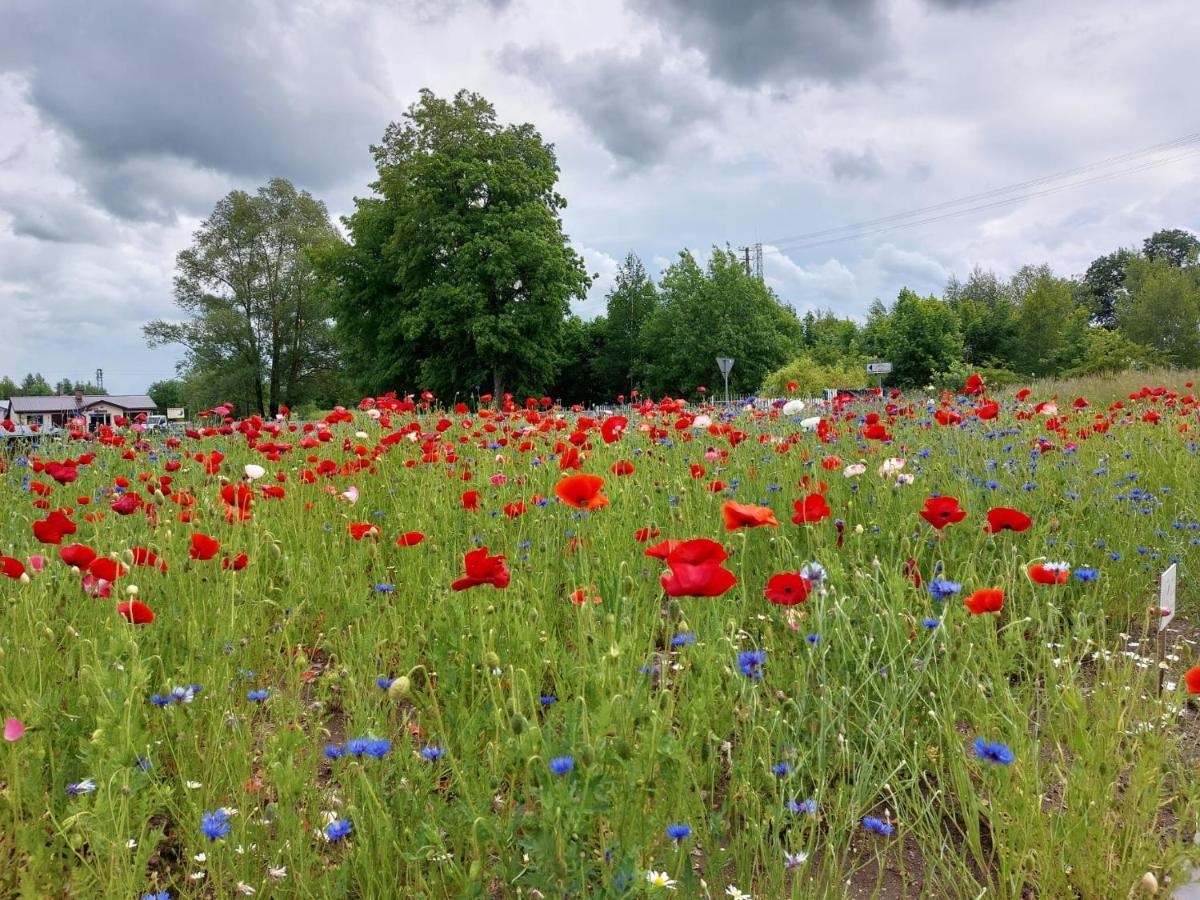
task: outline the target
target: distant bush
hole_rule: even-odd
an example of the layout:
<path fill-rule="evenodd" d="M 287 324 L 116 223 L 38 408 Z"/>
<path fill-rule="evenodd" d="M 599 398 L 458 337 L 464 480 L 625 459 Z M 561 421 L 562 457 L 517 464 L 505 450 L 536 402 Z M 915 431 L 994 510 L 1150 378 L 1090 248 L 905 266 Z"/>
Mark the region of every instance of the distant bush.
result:
<path fill-rule="evenodd" d="M 1084 354 L 1076 364 L 1063 374 L 1067 377 L 1076 377 L 1123 372 L 1128 370 L 1141 371 L 1167 362 L 1163 357 L 1146 347 L 1131 340 L 1120 332 L 1093 327 L 1087 334 Z"/>
<path fill-rule="evenodd" d="M 934 377 L 932 386 L 941 390 L 956 391 L 964 386 L 968 377 L 972 374 L 979 374 L 989 388 L 1001 388 L 1027 381 L 1028 377 L 1005 368 L 984 366 L 971 366 L 957 361 L 947 372 L 937 373 Z"/>
<path fill-rule="evenodd" d="M 858 388 L 868 386 L 868 377 L 865 371 L 865 363 L 847 359 L 841 363 L 821 364 L 806 354 L 802 354 L 767 376 L 760 390 L 762 395 L 779 397 L 791 394 L 802 396 L 817 396 L 826 388 Z M 787 390 L 790 382 L 796 385 L 792 391 Z"/>

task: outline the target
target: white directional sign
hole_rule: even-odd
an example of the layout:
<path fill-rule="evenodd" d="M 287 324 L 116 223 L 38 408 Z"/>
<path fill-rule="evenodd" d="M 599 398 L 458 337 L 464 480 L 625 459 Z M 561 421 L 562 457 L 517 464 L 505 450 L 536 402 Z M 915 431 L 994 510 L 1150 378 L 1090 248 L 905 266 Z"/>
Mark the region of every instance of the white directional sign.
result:
<path fill-rule="evenodd" d="M 727 377 L 734 363 L 734 359 L 725 357 L 717 357 L 716 361 L 722 375 Z"/>
<path fill-rule="evenodd" d="M 1158 631 L 1163 631 L 1168 626 L 1175 616 L 1176 602 L 1177 569 L 1174 563 L 1160 576 L 1159 620 Z"/>
<path fill-rule="evenodd" d="M 870 374 L 889 374 L 893 371 L 892 363 L 888 362 L 874 362 L 866 364 L 866 371 Z"/>

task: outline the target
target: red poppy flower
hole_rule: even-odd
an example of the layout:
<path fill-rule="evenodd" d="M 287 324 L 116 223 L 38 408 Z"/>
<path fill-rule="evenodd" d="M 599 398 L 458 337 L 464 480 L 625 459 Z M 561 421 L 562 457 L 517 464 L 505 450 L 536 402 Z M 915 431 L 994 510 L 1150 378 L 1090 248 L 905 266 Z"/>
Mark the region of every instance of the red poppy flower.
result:
<path fill-rule="evenodd" d="M 699 464 L 692 464 L 690 467 L 690 474 L 693 479 L 702 479 L 706 474 L 706 470 L 704 466 Z"/>
<path fill-rule="evenodd" d="M 999 612 L 1003 607 L 1004 595 L 1001 589 L 981 589 L 964 598 L 964 603 L 967 609 L 974 615 L 979 615 L 991 612 Z"/>
<path fill-rule="evenodd" d="M 823 458 L 820 465 L 827 471 L 832 471 L 841 469 L 843 465 L 843 460 L 839 456 L 831 455 Z"/>
<path fill-rule="evenodd" d="M 360 541 L 369 536 L 377 540 L 381 532 L 379 527 L 371 523 L 352 522 L 348 524 L 348 530 L 354 540 Z"/>
<path fill-rule="evenodd" d="M 1064 584 L 1070 575 L 1070 567 L 1063 563 L 1036 563 L 1028 567 L 1028 574 L 1035 583 L 1046 585 Z"/>
<path fill-rule="evenodd" d="M 714 597 L 723 594 L 737 582 L 737 577 L 718 563 L 691 564 L 667 559 L 671 570 L 661 576 L 661 583 L 666 593 L 671 597 L 692 596 Z"/>
<path fill-rule="evenodd" d="M 722 509 L 725 527 L 727 531 L 764 526 L 779 527 L 773 510 L 768 507 L 748 504 L 741 504 L 731 500 L 722 505 Z"/>
<path fill-rule="evenodd" d="M 146 548 L 140 547 L 133 547 L 130 551 L 133 565 L 139 566 L 158 567 L 163 573 L 167 572 L 167 565 L 164 561 L 160 561 L 156 554 L 152 551 Z"/>
<path fill-rule="evenodd" d="M 621 416 L 611 416 L 605 420 L 601 427 L 601 434 L 602 438 L 607 445 L 617 441 L 621 438 L 628 423 L 627 417 Z"/>
<path fill-rule="evenodd" d="M 863 437 L 869 440 L 889 441 L 893 440 L 893 435 L 887 431 L 885 426 L 879 423 L 874 423 L 864 428 L 862 433 Z"/>
<path fill-rule="evenodd" d="M 522 499 L 521 501 L 513 502 L 506 504 L 503 511 L 508 518 L 514 519 L 524 514 L 527 510 L 525 503 Z"/>
<path fill-rule="evenodd" d="M 720 564 L 728 558 L 728 553 L 722 545 L 715 541 L 703 538 L 684 541 L 665 541 L 658 546 L 671 545 L 664 559 L 670 564 L 676 562 L 693 565 Z M 648 549 L 645 555 L 652 555 Z"/>
<path fill-rule="evenodd" d="M 997 417 L 999 410 L 999 405 L 995 402 L 990 402 L 977 407 L 975 410 L 976 415 L 982 420 L 990 420 Z"/>
<path fill-rule="evenodd" d="M 5 556 L 0 556 L 0 573 L 12 579 L 18 579 L 26 573 L 25 565 L 17 559 Z"/>
<path fill-rule="evenodd" d="M 1188 670 L 1185 674 L 1185 680 L 1188 694 L 1200 694 L 1200 664 Z"/>
<path fill-rule="evenodd" d="M 128 621 L 136 625 L 148 624 L 154 621 L 155 616 L 151 609 L 139 600 L 133 600 L 117 604 L 117 612 Z"/>
<path fill-rule="evenodd" d="M 627 476 L 633 474 L 635 469 L 632 463 L 624 460 L 619 460 L 611 466 L 610 470 L 617 476 Z"/>
<path fill-rule="evenodd" d="M 958 412 L 951 410 L 938 409 L 934 415 L 935 420 L 941 425 L 945 426 L 958 424 L 962 422 L 962 417 Z"/>
<path fill-rule="evenodd" d="M 783 573 L 773 575 L 768 581 L 763 595 L 773 604 L 784 606 L 793 606 L 805 601 L 811 590 L 811 583 L 804 577 L 796 573 Z"/>
<path fill-rule="evenodd" d="M 644 556 L 655 558 L 666 561 L 673 550 L 684 542 L 668 539 L 651 546 L 644 550 Z"/>
<path fill-rule="evenodd" d="M 501 555 L 488 556 L 488 547 L 484 546 L 466 553 L 464 560 L 466 575 L 452 583 L 452 589 L 458 591 L 485 584 L 489 584 L 497 588 L 505 588 L 509 583 L 511 575 L 505 563 L 506 557 Z"/>
<path fill-rule="evenodd" d="M 191 547 L 188 553 L 193 560 L 209 560 L 214 558 L 220 550 L 220 542 L 211 537 L 200 533 L 192 533 L 191 538 Z"/>
<path fill-rule="evenodd" d="M 822 493 L 809 493 L 802 499 L 794 502 L 795 514 L 791 517 L 794 524 L 817 523 L 830 516 L 831 511 Z"/>
<path fill-rule="evenodd" d="M 87 565 L 87 571 L 96 578 L 111 583 L 126 573 L 126 568 L 117 561 L 107 557 L 96 557 Z"/>
<path fill-rule="evenodd" d="M 635 533 L 635 540 L 640 543 L 644 543 L 653 538 L 659 537 L 661 533 L 659 529 L 648 527 L 639 528 Z"/>
<path fill-rule="evenodd" d="M 918 564 L 916 559 L 911 557 L 905 561 L 903 568 L 904 574 L 910 579 L 916 588 L 921 588 L 923 583 Z"/>
<path fill-rule="evenodd" d="M 918 513 L 936 529 L 940 530 L 949 524 L 961 522 L 967 516 L 967 511 L 959 506 L 959 501 L 952 496 L 928 497 L 923 508 Z"/>
<path fill-rule="evenodd" d="M 986 390 L 983 378 L 977 374 L 971 374 L 967 379 L 962 392 L 968 395 L 974 395 L 981 394 Z"/>
<path fill-rule="evenodd" d="M 461 499 L 462 505 L 465 510 L 476 510 L 479 508 L 480 496 L 478 491 L 470 490 L 463 493 Z"/>
<path fill-rule="evenodd" d="M 141 500 L 135 492 L 124 493 L 118 500 L 110 504 L 110 509 L 120 515 L 130 515 L 138 509 Z"/>
<path fill-rule="evenodd" d="M 1018 401 L 1023 401 L 1030 395 L 1031 391 L 1029 388 L 1023 388 L 1016 392 L 1015 397 Z"/>
<path fill-rule="evenodd" d="M 1031 527 L 1032 519 L 1027 515 L 1013 508 L 997 507 L 989 510 L 987 514 L 988 524 L 984 526 L 984 531 L 991 534 L 996 534 L 1002 531 L 1024 532 Z"/>
<path fill-rule="evenodd" d="M 608 498 L 600 492 L 605 482 L 602 478 L 592 475 L 581 474 L 566 477 L 559 481 L 555 488 L 556 495 L 564 502 L 570 506 L 582 509 L 597 509 L 608 505 Z"/>
<path fill-rule="evenodd" d="M 567 598 L 576 605 L 582 606 L 586 604 L 590 593 L 590 599 L 593 604 L 598 604 L 602 602 L 602 598 L 597 592 L 597 588 L 593 585 L 588 589 L 580 588 L 571 593 Z"/>
<path fill-rule="evenodd" d="M 425 535 L 419 531 L 411 531 L 403 534 L 396 540 L 396 545 L 400 547 L 412 547 L 417 545 L 425 540 Z"/>
<path fill-rule="evenodd" d="M 73 544 L 62 548 L 59 552 L 60 559 L 69 566 L 85 569 L 98 555 L 90 548 L 81 544 Z"/>
<path fill-rule="evenodd" d="M 248 564 L 248 555 L 245 553 L 241 553 L 233 558 L 226 556 L 222 560 L 222 568 L 228 570 L 239 571 L 246 568 Z"/>

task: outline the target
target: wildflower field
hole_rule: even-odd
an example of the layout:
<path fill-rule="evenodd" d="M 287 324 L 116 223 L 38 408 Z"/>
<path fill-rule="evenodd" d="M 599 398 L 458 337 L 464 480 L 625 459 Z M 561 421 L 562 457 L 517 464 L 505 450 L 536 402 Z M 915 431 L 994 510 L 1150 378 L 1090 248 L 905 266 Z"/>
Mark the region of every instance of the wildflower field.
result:
<path fill-rule="evenodd" d="M 0 720 L 0 896 L 123 897 L 685 897 L 1123 897 L 1183 873 L 1197 832 L 1196 724 L 1187 691 L 1200 691 L 1200 648 L 1179 632 L 1194 610 L 1193 567 L 1200 541 L 1200 405 L 1183 382 L 1138 390 L 1112 403 L 989 389 L 974 378 L 958 394 L 885 394 L 799 408 L 797 401 L 732 409 L 666 400 L 606 411 L 560 410 L 543 401 L 446 408 L 431 397 L 373 399 L 315 422 L 265 421 L 219 407 L 186 433 L 142 432 L 136 423 L 16 447 L 0 458 Z M 1157 657 L 1158 575 L 1178 563 L 1180 610 L 1161 668 Z"/>

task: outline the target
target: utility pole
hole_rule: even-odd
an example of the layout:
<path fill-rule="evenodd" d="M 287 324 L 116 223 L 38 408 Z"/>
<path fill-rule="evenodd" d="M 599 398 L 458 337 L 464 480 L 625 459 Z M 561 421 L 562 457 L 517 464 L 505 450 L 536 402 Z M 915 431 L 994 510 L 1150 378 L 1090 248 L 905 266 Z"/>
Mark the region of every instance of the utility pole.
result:
<path fill-rule="evenodd" d="M 737 249 L 742 253 L 744 269 L 747 275 L 752 275 L 761 281 L 763 278 L 763 249 L 761 243 L 755 243 Z"/>
<path fill-rule="evenodd" d="M 97 368 L 95 377 L 96 379 L 96 386 L 99 388 L 103 388 L 103 372 L 102 368 Z"/>
<path fill-rule="evenodd" d="M 744 255 L 744 264 L 746 275 L 751 275 L 751 256 L 750 258 L 751 247 L 747 246 L 742 248 Z"/>

